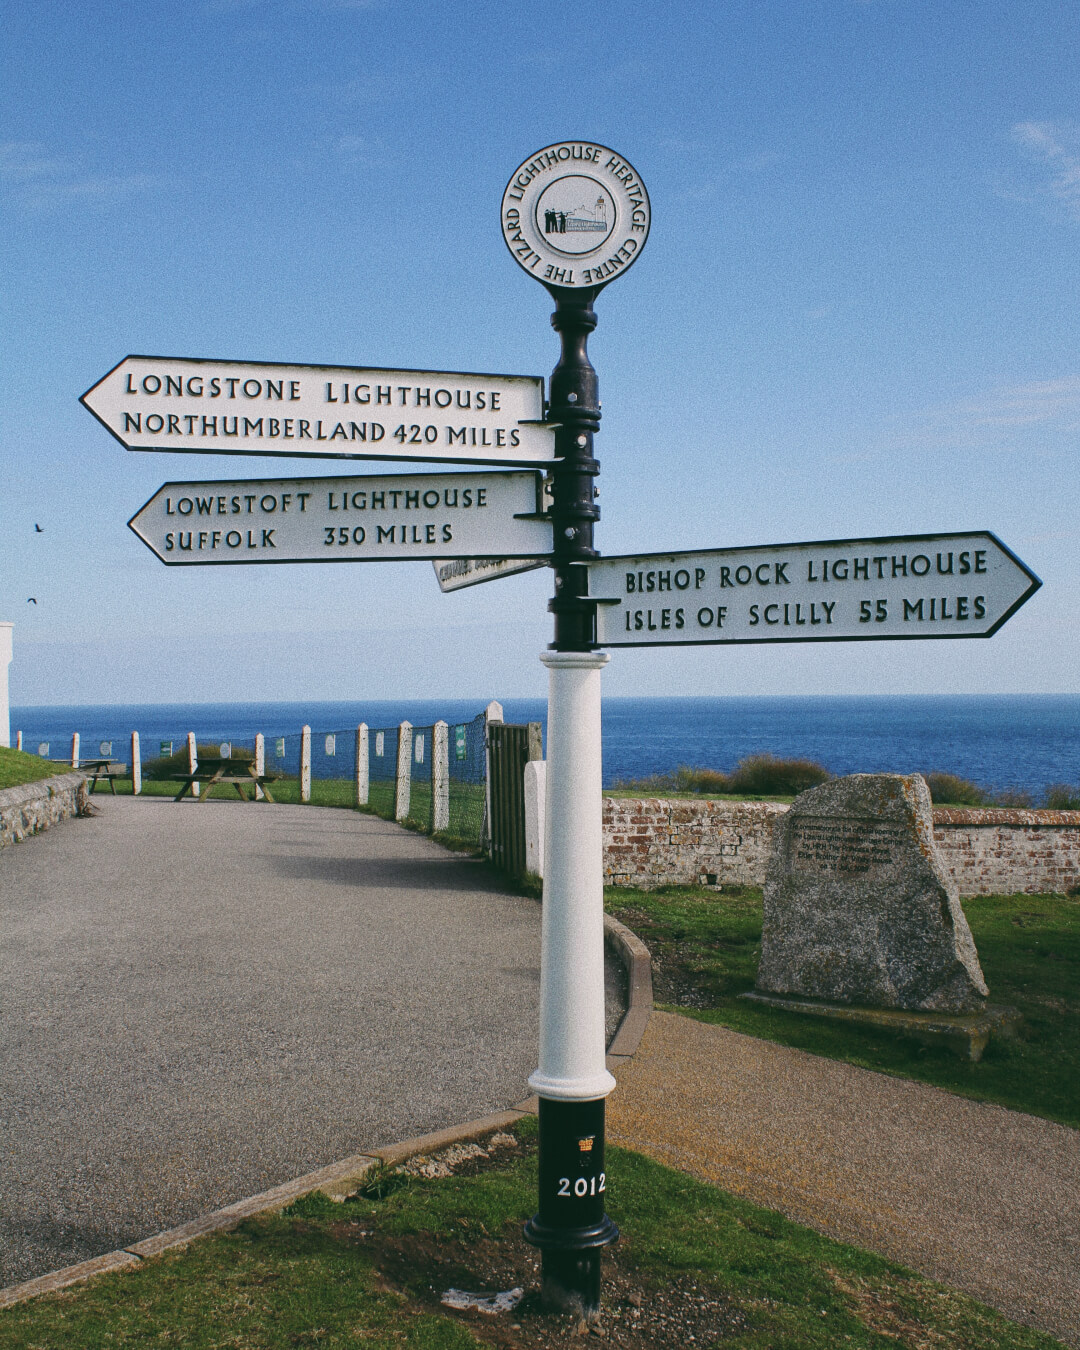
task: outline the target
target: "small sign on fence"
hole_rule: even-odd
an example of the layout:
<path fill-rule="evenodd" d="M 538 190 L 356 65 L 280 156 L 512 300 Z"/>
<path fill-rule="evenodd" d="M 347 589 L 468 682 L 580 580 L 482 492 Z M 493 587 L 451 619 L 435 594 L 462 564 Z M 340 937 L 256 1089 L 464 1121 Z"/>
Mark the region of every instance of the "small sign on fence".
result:
<path fill-rule="evenodd" d="M 384 733 L 380 731 L 376 733 L 375 742 L 375 753 L 377 757 L 384 757 Z"/>
<path fill-rule="evenodd" d="M 459 725 L 455 725 L 454 732 L 455 756 L 456 760 L 461 761 L 466 760 L 466 726 L 463 724 Z"/>
<path fill-rule="evenodd" d="M 50 750 L 50 746 L 49 742 L 43 742 L 38 744 L 37 754 L 41 757 L 48 757 Z"/>
<path fill-rule="evenodd" d="M 159 753 L 161 757 L 166 758 L 171 757 L 173 750 L 173 741 L 163 741 L 162 740 L 159 745 Z"/>
<path fill-rule="evenodd" d="M 421 732 L 414 735 L 414 759 L 417 764 L 422 764 L 424 761 L 424 736 Z"/>
<path fill-rule="evenodd" d="M 113 752 L 111 741 L 101 741 L 99 745 L 99 753 L 104 757 L 111 757 Z"/>
<path fill-rule="evenodd" d="M 329 757 L 336 757 L 336 739 L 335 735 L 326 735 L 324 743 L 325 754 Z"/>
<path fill-rule="evenodd" d="M 219 751 L 221 758 L 226 759 L 231 758 L 232 750 L 231 742 L 224 742 L 219 745 Z"/>
<path fill-rule="evenodd" d="M 279 758 L 284 758 L 285 754 L 285 737 L 280 737 L 275 740 L 274 747 L 275 756 Z"/>

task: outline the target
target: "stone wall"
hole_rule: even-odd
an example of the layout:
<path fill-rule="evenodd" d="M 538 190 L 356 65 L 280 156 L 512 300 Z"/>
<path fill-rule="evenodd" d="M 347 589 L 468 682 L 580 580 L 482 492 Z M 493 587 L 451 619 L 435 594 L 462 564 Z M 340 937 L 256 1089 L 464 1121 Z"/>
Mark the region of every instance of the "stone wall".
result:
<path fill-rule="evenodd" d="M 18 842 L 49 827 L 61 820 L 82 813 L 87 805 L 87 780 L 84 774 L 73 772 L 28 784 L 0 790 L 0 847 Z"/>
<path fill-rule="evenodd" d="M 764 884 L 774 820 L 788 809 L 784 804 L 681 800 L 604 798 L 603 806 L 605 883 L 649 889 L 672 884 Z M 1063 892 L 1080 885 L 1080 812 L 1000 809 L 962 809 L 934 808 L 935 842 L 962 895 Z"/>

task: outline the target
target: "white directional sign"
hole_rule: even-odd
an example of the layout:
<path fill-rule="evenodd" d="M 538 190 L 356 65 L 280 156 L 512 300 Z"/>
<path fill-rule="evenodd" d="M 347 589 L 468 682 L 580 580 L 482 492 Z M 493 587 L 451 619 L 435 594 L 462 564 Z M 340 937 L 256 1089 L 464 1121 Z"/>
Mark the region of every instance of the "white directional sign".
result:
<path fill-rule="evenodd" d="M 510 575 L 540 568 L 546 564 L 546 559 L 540 558 L 515 560 L 491 558 L 463 558 L 451 559 L 442 558 L 433 560 L 433 566 L 440 588 L 444 593 L 453 591 Z"/>
<path fill-rule="evenodd" d="M 518 464 L 543 464 L 554 458 L 554 428 L 544 423 L 543 379 L 534 377 L 128 356 L 82 396 L 80 401 L 128 449 L 203 453 Z"/>
<path fill-rule="evenodd" d="M 597 641 L 602 646 L 990 637 L 1042 585 L 1038 578 L 990 532 L 967 533 L 891 537 L 607 558 L 589 564 L 590 597 L 598 598 Z"/>
<path fill-rule="evenodd" d="M 542 474 L 528 471 L 166 483 L 129 522 L 130 527 L 164 563 L 171 565 L 308 562 L 350 562 L 445 558 L 459 552 L 469 558 L 488 552 L 501 557 L 526 557 L 531 561 L 552 549 L 552 524 L 538 514 L 542 504 Z"/>

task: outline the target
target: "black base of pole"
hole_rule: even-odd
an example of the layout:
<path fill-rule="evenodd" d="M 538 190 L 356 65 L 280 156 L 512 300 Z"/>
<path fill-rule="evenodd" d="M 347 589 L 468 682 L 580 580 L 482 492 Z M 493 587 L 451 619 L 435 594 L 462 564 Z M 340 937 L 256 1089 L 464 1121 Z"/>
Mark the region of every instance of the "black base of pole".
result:
<path fill-rule="evenodd" d="M 588 1321 L 597 1321 L 600 1311 L 601 1248 L 618 1240 L 618 1228 L 604 1211 L 606 1176 L 604 1160 L 604 1099 L 580 1102 L 539 1099 L 539 1211 L 524 1226 L 524 1237 L 542 1252 L 542 1304 L 551 1310 L 574 1313 Z"/>

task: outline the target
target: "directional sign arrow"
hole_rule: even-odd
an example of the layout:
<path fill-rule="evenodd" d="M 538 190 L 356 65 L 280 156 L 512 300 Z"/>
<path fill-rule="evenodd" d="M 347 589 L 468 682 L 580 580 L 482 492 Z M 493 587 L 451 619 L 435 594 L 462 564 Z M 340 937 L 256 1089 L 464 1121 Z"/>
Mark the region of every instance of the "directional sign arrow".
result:
<path fill-rule="evenodd" d="M 531 567 L 538 554 L 551 552 L 552 524 L 537 512 L 542 504 L 542 475 L 534 471 L 165 483 L 128 523 L 130 527 L 161 560 L 170 565 L 308 562 L 360 562 L 483 556 L 526 557 Z"/>
<path fill-rule="evenodd" d="M 543 379 L 536 377 L 128 356 L 82 396 L 80 401 L 127 449 L 206 453 L 480 463 L 541 464 L 554 459 L 554 426 L 544 423 Z"/>
<path fill-rule="evenodd" d="M 433 560 L 433 567 L 441 590 L 445 593 L 497 579 L 506 576 L 536 569 L 546 565 L 546 559 L 540 558 L 514 560 L 491 558 L 465 558 L 451 559 L 442 558 Z"/>
<path fill-rule="evenodd" d="M 589 564 L 590 597 L 598 599 L 597 642 L 603 646 L 990 637 L 1041 587 L 1040 579 L 990 532 L 971 532 L 834 541 L 605 558 Z"/>

